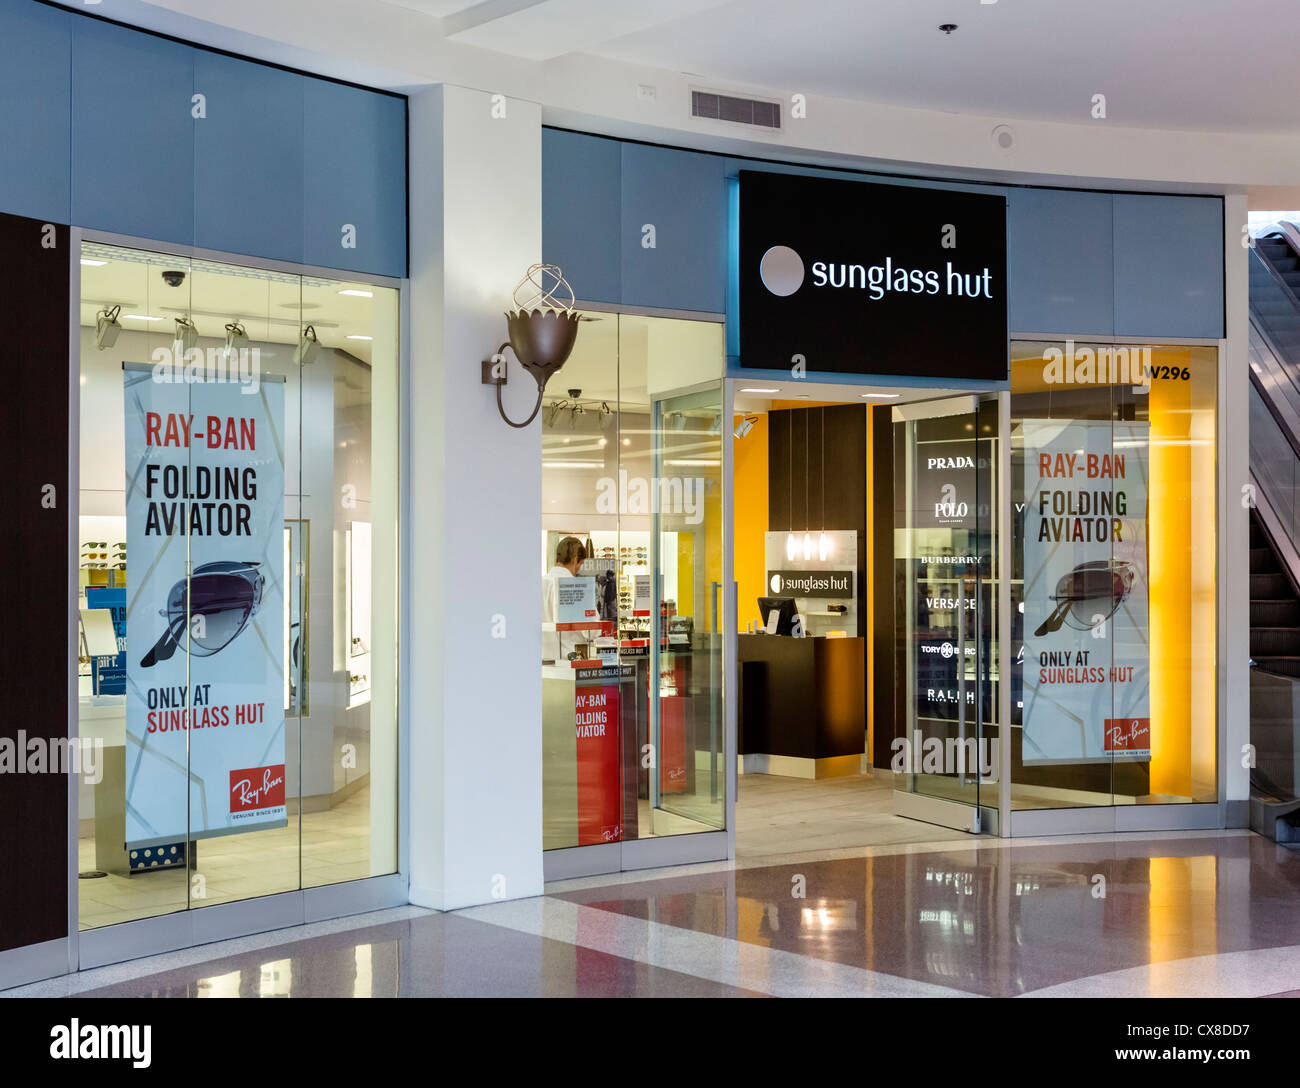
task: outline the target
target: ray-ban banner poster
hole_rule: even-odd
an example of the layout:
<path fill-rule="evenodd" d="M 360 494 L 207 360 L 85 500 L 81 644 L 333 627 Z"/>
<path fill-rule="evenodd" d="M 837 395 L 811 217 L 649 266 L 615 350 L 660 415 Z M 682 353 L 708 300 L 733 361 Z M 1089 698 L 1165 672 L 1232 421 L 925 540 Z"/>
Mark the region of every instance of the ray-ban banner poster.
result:
<path fill-rule="evenodd" d="M 165 368 L 131 364 L 124 366 L 127 542 L 131 559 L 127 588 L 125 839 L 132 848 L 286 824 L 284 678 L 284 382 L 264 378 L 258 383 L 179 379 Z"/>
<path fill-rule="evenodd" d="M 1024 513 L 1024 659 L 1023 762 L 1048 764 L 1150 758 L 1147 514 L 1149 424 L 1139 421 L 1025 419 L 1022 423 L 1026 505 Z"/>

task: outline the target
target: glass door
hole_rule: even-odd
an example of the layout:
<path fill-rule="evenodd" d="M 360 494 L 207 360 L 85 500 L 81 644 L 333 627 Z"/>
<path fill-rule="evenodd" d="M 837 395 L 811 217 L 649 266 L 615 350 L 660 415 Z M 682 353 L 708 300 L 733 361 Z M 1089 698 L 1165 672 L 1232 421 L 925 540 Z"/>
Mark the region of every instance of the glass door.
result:
<path fill-rule="evenodd" d="M 658 677 L 657 689 L 652 683 L 649 713 L 650 750 L 655 755 L 649 766 L 649 812 L 652 835 L 725 829 L 726 764 L 723 707 L 723 640 L 722 442 L 730 427 L 723 428 L 722 388 L 720 383 L 703 390 L 652 401 L 650 577 L 650 677 Z"/>
<path fill-rule="evenodd" d="M 976 833 L 994 831 L 997 821 L 999 768 L 998 680 L 999 668 L 996 513 L 999 499 L 999 414 L 996 394 L 983 398 L 967 396 L 900 406 L 894 409 L 895 474 L 894 553 L 896 609 L 894 770 L 896 813 Z"/>

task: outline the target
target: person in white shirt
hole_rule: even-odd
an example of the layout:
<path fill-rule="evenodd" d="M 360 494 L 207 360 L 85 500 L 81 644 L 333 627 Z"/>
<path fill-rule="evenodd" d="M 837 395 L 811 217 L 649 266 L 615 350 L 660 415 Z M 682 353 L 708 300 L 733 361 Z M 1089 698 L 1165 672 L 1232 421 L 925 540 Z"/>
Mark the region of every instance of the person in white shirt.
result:
<path fill-rule="evenodd" d="M 543 659 L 566 664 L 571 653 L 575 652 L 579 641 L 579 633 L 571 631 L 555 631 L 558 612 L 558 578 L 576 577 L 586 554 L 585 546 L 577 537 L 567 536 L 560 540 L 557 546 L 555 564 L 543 578 Z"/>

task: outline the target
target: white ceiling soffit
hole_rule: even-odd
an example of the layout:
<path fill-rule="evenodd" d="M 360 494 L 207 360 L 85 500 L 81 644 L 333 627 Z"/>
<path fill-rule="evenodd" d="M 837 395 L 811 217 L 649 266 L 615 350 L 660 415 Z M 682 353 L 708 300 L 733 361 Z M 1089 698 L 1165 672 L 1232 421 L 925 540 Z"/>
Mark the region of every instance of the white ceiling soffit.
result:
<path fill-rule="evenodd" d="M 467 5 L 454 0 L 400 0 L 403 4 L 425 10 L 452 7 L 460 9 L 442 15 L 442 32 L 450 40 L 527 59 L 544 60 L 574 52 L 589 51 L 598 44 L 726 5 L 726 0 L 536 0 L 485 0 Z M 689 23 L 682 31 L 689 35 Z"/>
<path fill-rule="evenodd" d="M 439 18 L 447 16 L 471 7 L 475 7 L 479 0 L 385 0 L 390 4 L 406 8 Z"/>
<path fill-rule="evenodd" d="M 1300 26 L 1300 5 L 1291 0 L 997 0 L 732 0 L 724 4 L 695 5 L 689 18 L 658 18 L 614 38 L 616 18 L 595 17 L 606 39 L 594 45 L 595 31 L 585 32 L 573 46 L 610 59 L 704 76 L 742 86 L 771 87 L 842 99 L 1015 118 L 1222 131 L 1281 132 L 1300 127 L 1300 68 L 1293 53 Z M 1093 95 L 1106 95 L 1106 121 L 1093 118 Z M 534 15 L 543 21 L 554 7 L 557 16 L 570 5 L 542 4 Z M 937 29 L 948 22 L 958 26 L 949 37 Z M 555 19 L 554 33 L 566 31 L 565 19 Z M 674 4 L 644 4 L 648 8 L 676 8 Z"/>

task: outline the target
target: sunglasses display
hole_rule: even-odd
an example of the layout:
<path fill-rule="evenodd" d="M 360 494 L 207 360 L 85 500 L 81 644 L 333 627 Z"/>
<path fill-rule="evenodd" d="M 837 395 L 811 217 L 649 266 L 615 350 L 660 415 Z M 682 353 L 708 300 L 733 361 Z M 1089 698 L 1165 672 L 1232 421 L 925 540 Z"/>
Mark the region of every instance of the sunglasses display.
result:
<path fill-rule="evenodd" d="M 1101 619 L 1108 619 L 1129 596 L 1137 573 L 1130 562 L 1112 559 L 1081 563 L 1061 577 L 1054 593 L 1048 599 L 1057 602 L 1054 610 L 1033 633 L 1036 638 L 1059 630 L 1064 623 L 1078 630 L 1090 630 Z"/>
<path fill-rule="evenodd" d="M 265 580 L 256 562 L 245 563 L 220 561 L 199 565 L 189 578 L 177 581 L 168 592 L 167 607 L 159 613 L 168 622 L 165 631 L 141 662 L 141 667 L 148 668 L 171 658 L 188 634 L 188 650 L 193 656 L 208 657 L 220 652 L 242 632 L 260 608 Z"/>

